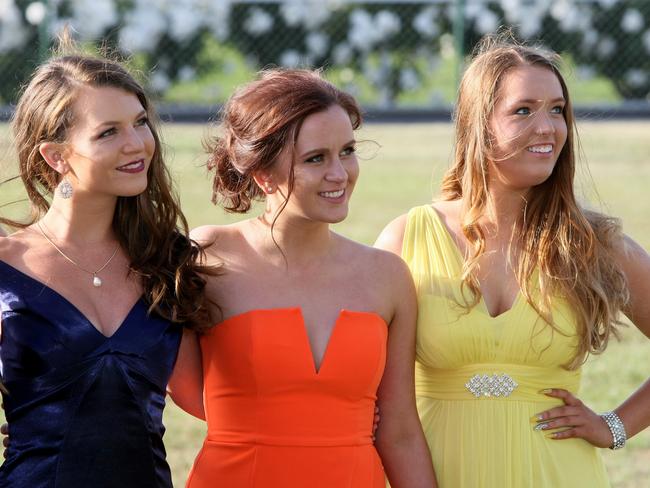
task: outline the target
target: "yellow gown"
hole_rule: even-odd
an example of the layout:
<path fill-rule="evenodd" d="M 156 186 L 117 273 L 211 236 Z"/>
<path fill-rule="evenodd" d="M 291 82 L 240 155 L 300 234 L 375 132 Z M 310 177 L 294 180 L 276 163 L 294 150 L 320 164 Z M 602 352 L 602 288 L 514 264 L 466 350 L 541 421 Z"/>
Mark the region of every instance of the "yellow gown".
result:
<path fill-rule="evenodd" d="M 581 371 L 569 371 L 562 366 L 571 361 L 577 343 L 575 320 L 567 303 L 559 299 L 553 305 L 553 320 L 560 332 L 551 329 L 519 293 L 511 309 L 496 317 L 490 316 L 482 300 L 469 311 L 462 307 L 461 274 L 463 259 L 457 246 L 433 207 L 427 205 L 412 209 L 408 214 L 402 256 L 410 267 L 418 292 L 419 311 L 416 353 L 416 393 L 418 410 L 431 453 L 440 488 L 600 488 L 609 486 L 605 469 L 598 449 L 581 439 L 554 440 L 546 437 L 547 431 L 534 431 L 531 417 L 562 402 L 539 393 L 541 389 L 556 387 L 578 393 Z"/>

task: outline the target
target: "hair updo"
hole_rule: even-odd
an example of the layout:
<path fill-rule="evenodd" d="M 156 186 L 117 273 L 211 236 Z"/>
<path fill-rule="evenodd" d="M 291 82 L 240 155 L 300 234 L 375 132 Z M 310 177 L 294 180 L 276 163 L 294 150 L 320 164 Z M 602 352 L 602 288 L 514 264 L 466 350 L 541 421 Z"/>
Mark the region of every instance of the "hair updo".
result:
<path fill-rule="evenodd" d="M 253 179 L 253 175 L 258 171 L 270 169 L 285 148 L 293 148 L 304 120 L 310 115 L 324 111 L 335 105 L 341 106 L 349 115 L 353 129 L 359 128 L 362 121 L 361 111 L 354 97 L 322 78 L 319 71 L 295 69 L 274 69 L 261 72 L 258 79 L 237 90 L 223 108 L 220 119 L 220 134 L 206 142 L 205 146 L 210 155 L 207 165 L 209 171 L 214 171 L 212 202 L 221 204 L 229 212 L 246 213 L 254 200 L 263 198 L 264 194 Z M 290 172 L 289 189 L 293 187 L 293 171 Z"/>

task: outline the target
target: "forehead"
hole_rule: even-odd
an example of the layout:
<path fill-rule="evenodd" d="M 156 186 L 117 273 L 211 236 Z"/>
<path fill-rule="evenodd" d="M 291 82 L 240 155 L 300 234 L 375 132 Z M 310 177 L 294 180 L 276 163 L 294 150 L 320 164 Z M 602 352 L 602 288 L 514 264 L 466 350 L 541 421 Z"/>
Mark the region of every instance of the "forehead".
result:
<path fill-rule="evenodd" d="M 562 87 L 558 78 L 554 72 L 549 68 L 537 65 L 526 65 L 512 68 L 503 75 L 500 81 L 497 94 L 497 99 L 502 101 L 531 100 L 546 101 L 564 97 Z"/>
<path fill-rule="evenodd" d="M 305 118 L 299 132 L 296 144 L 299 150 L 308 146 L 322 144 L 343 139 L 347 142 L 353 138 L 353 130 L 349 115 L 340 105 L 333 105 L 323 111 L 314 113 Z"/>
<path fill-rule="evenodd" d="M 107 121 L 118 121 L 127 120 L 138 115 L 143 109 L 142 105 L 136 95 L 120 88 L 110 87 L 102 87 L 82 86 L 75 92 L 75 99 L 73 103 L 75 126 L 88 124 L 94 126 Z"/>

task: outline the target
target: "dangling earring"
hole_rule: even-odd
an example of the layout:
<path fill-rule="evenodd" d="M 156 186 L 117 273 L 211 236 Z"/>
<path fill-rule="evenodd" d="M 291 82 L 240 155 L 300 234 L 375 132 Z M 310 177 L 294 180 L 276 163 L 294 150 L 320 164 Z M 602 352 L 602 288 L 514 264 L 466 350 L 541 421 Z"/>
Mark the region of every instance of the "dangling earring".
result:
<path fill-rule="evenodd" d="M 65 176 L 64 176 L 59 184 L 57 188 L 59 195 L 64 199 L 68 199 L 72 197 L 73 192 L 73 188 L 72 186 L 66 178 Z"/>

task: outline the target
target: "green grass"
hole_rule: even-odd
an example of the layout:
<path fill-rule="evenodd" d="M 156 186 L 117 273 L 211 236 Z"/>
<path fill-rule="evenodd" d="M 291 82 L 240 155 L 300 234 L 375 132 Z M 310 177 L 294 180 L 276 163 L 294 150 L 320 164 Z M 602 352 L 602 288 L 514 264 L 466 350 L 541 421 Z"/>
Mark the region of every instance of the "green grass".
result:
<path fill-rule="evenodd" d="M 452 152 L 452 127 L 447 124 L 405 124 L 401 125 L 368 125 L 358 137 L 381 144 L 380 150 L 374 150 L 372 142 L 362 144 L 361 154 L 371 155 L 362 162 L 362 173 L 353 199 L 350 217 L 336 227 L 338 231 L 361 242 L 371 243 L 386 223 L 415 205 L 429 201 L 436 193 L 441 175 L 449 163 Z M 647 136 L 650 122 L 602 122 L 598 123 L 580 123 L 582 145 L 591 172 L 582 164 L 579 171 L 579 188 L 592 205 L 622 218 L 626 232 L 650 250 L 650 229 L 647 224 L 650 207 L 647 188 L 650 178 L 650 140 Z M 582 399 L 598 411 L 614 408 L 650 375 L 650 342 L 631 326 L 626 329 L 621 343 L 612 343 L 603 355 L 591 359 L 585 367 Z M 227 214 L 210 204 L 210 182 L 203 165 L 205 158 L 199 141 L 206 133 L 205 127 L 196 125 L 171 125 L 164 127 L 164 138 L 168 146 L 168 160 L 179 188 L 183 206 L 192 226 L 233 221 L 240 217 Z M 168 430 L 165 440 L 176 486 L 182 486 L 193 459 L 200 447 L 205 429 L 204 424 L 191 418 L 171 404 L 166 410 L 165 419 Z M 614 488 L 636 488 L 644 485 L 650 477 L 650 430 L 632 439 L 623 451 L 603 451 Z M 7 168 L 12 158 L 6 143 L 7 135 L 6 126 L 0 125 L 0 159 Z M 17 195 L 17 186 L 11 183 L 2 189 L 0 204 L 9 201 Z M 21 213 L 19 208 L 3 208 L 4 215 Z M 12 175 L 12 169 L 3 169 L 0 175 Z"/>

